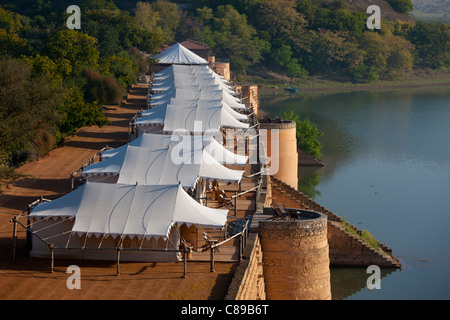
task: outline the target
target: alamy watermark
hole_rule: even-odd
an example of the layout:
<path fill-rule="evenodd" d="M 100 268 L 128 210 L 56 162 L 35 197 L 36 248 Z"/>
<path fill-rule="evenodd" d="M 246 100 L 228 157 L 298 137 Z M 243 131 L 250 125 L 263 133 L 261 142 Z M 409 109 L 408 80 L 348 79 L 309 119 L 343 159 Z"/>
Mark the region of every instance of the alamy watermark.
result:
<path fill-rule="evenodd" d="M 66 25 L 68 29 L 81 29 L 81 10 L 79 6 L 75 5 L 71 5 L 67 8 L 66 13 L 71 14 L 68 18 L 66 22 Z"/>
<path fill-rule="evenodd" d="M 379 266 L 375 265 L 370 265 L 367 269 L 366 273 L 371 274 L 373 275 L 369 276 L 366 282 L 366 285 L 369 290 L 377 289 L 381 289 L 381 271 Z"/>
<path fill-rule="evenodd" d="M 70 265 L 67 269 L 66 273 L 71 274 L 68 278 L 66 282 L 66 285 L 69 290 L 72 290 L 77 289 L 77 290 L 81 289 L 81 271 L 79 266 L 75 265 Z"/>
<path fill-rule="evenodd" d="M 367 14 L 371 14 L 371 15 L 367 20 L 366 24 L 368 29 L 372 30 L 375 29 L 381 29 L 381 11 L 379 6 L 375 5 L 371 5 L 367 8 L 366 12 Z"/>

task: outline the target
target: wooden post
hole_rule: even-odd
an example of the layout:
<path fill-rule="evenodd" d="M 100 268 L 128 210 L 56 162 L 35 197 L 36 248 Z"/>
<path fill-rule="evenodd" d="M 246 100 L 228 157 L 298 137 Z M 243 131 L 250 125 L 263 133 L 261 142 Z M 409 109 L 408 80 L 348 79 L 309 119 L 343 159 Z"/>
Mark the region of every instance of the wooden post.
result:
<path fill-rule="evenodd" d="M 116 275 L 119 276 L 120 274 L 120 254 L 121 248 L 119 247 L 117 247 L 117 268 Z"/>
<path fill-rule="evenodd" d="M 242 259 L 243 251 L 243 237 L 242 232 L 239 237 L 239 261 L 243 260 Z"/>
<path fill-rule="evenodd" d="M 186 249 L 185 245 L 184 247 L 184 266 L 183 277 L 181 278 L 186 278 L 187 271 L 187 267 L 188 251 Z"/>
<path fill-rule="evenodd" d="M 17 233 L 17 221 L 15 216 L 12 221 L 13 223 L 13 253 L 12 260 L 15 261 L 16 251 Z"/>
<path fill-rule="evenodd" d="M 235 192 L 234 203 L 234 216 L 237 216 L 237 191 Z"/>
<path fill-rule="evenodd" d="M 55 245 L 51 244 L 49 246 L 51 253 L 51 261 L 50 272 L 53 273 L 54 265 L 54 246 Z"/>
<path fill-rule="evenodd" d="M 214 248 L 215 247 L 211 246 L 211 250 L 210 255 L 211 259 L 210 266 L 210 272 L 214 272 L 215 271 L 214 268 Z"/>
<path fill-rule="evenodd" d="M 30 216 L 31 212 L 32 211 L 30 206 L 28 206 L 27 211 L 27 223 L 26 228 L 27 226 L 26 235 L 26 249 L 28 253 L 32 248 L 32 232 L 30 231 L 31 227 L 31 220 L 29 216 Z"/>

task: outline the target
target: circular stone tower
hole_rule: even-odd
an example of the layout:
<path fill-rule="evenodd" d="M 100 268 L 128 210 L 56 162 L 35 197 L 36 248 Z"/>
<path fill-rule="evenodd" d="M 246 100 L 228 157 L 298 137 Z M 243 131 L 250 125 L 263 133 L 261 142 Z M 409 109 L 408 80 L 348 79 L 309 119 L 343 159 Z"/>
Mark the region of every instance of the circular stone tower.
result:
<path fill-rule="evenodd" d="M 264 136 L 263 143 L 266 149 L 266 153 L 271 161 L 271 175 L 289 185 L 297 191 L 298 185 L 298 157 L 296 131 L 296 122 L 285 120 L 275 120 L 261 119 L 259 122 L 260 133 Z M 278 159 L 274 158 L 278 155 Z M 273 161 L 279 161 L 276 163 Z"/>
<path fill-rule="evenodd" d="M 327 238 L 327 218 L 324 214 L 308 211 L 302 211 L 301 218 L 296 220 L 268 220 L 259 222 L 259 233 L 263 256 L 263 270 L 266 294 L 267 300 L 331 300 L 331 290 L 329 260 L 329 248 Z"/>

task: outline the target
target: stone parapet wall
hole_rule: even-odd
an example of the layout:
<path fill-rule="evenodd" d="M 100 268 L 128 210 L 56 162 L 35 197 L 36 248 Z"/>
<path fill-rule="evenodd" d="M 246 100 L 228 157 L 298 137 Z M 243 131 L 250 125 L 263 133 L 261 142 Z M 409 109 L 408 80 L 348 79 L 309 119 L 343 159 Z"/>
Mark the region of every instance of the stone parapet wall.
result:
<path fill-rule="evenodd" d="M 242 260 L 236 270 L 225 300 L 266 300 L 264 277 L 263 277 L 262 254 L 259 236 L 257 233 L 250 233 L 247 240 L 247 245 L 243 253 L 244 260 Z"/>
<path fill-rule="evenodd" d="M 400 263 L 398 261 L 388 254 L 379 249 L 375 249 L 365 243 L 359 238 L 347 232 L 339 222 L 328 221 L 328 240 L 330 244 L 330 266 L 335 267 L 346 267 L 350 266 L 357 267 L 366 267 L 370 265 L 376 265 L 380 267 L 400 267 Z"/>

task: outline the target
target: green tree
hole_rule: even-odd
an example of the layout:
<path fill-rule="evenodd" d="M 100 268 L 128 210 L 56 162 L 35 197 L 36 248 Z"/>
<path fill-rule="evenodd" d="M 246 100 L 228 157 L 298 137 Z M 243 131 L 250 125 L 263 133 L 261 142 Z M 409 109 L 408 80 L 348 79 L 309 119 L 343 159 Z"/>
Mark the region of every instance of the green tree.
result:
<path fill-rule="evenodd" d="M 210 33 L 212 41 L 208 43 L 212 48 L 216 55 L 223 58 L 229 58 L 232 69 L 241 74 L 245 74 L 246 68 L 250 65 L 255 64 L 261 60 L 263 50 L 269 48 L 270 44 L 258 37 L 255 29 L 247 23 L 247 17 L 241 14 L 229 4 L 225 6 L 218 6 L 214 16 L 211 9 L 207 8 L 200 9 L 199 13 L 205 23 L 211 25 Z"/>
<path fill-rule="evenodd" d="M 20 56 L 21 55 L 27 53 L 28 49 L 27 44 L 28 46 L 27 40 L 20 38 L 18 34 L 13 32 L 9 32 L 4 29 L 0 29 L 0 55 Z"/>
<path fill-rule="evenodd" d="M 103 75 L 110 75 L 117 79 L 119 84 L 128 87 L 135 83 L 138 77 L 138 66 L 130 57 L 126 52 L 123 52 L 119 55 L 115 55 L 101 60 L 101 65 L 103 69 Z"/>
<path fill-rule="evenodd" d="M 80 73 L 83 67 L 98 68 L 99 52 L 97 48 L 97 39 L 76 30 L 61 30 L 50 37 L 45 46 L 44 53 L 57 64 L 59 68 L 66 71 L 66 75 L 76 75 Z"/>
<path fill-rule="evenodd" d="M 6 10 L 1 7 L 0 8 L 0 28 L 5 30 L 9 32 L 19 33 L 23 28 L 21 21 L 21 16 L 18 14 L 8 10 Z"/>
<path fill-rule="evenodd" d="M 133 47 L 137 47 L 142 50 L 152 53 L 163 44 L 163 35 L 159 27 L 155 31 L 151 31 L 143 27 L 137 18 L 128 12 L 117 9 L 90 9 L 83 13 L 83 31 L 98 40 L 98 47 L 102 57 L 106 57 L 115 55 L 122 51 Z"/>
<path fill-rule="evenodd" d="M 318 138 L 322 136 L 323 132 L 319 131 L 317 124 L 313 123 L 309 119 L 299 120 L 299 116 L 294 113 L 294 110 L 289 113 L 284 112 L 282 118 L 286 120 L 296 121 L 297 140 L 298 148 L 312 156 L 317 158 L 321 156 L 321 152 L 322 146 Z"/>
<path fill-rule="evenodd" d="M 158 24 L 161 19 L 160 12 L 155 10 L 151 3 L 145 2 L 137 2 L 136 7 L 134 11 L 135 13 L 136 23 L 142 28 L 150 32 L 154 32 L 157 30 L 163 32 Z"/>
<path fill-rule="evenodd" d="M 93 103 L 85 102 L 83 90 L 76 86 L 71 86 L 65 90 L 64 101 L 57 109 L 60 115 L 58 123 L 59 133 L 57 137 L 57 141 L 61 141 L 67 134 L 71 134 L 81 127 L 96 125 L 100 127 L 109 123 L 109 121 L 103 112 L 102 105 L 92 102 Z"/>
<path fill-rule="evenodd" d="M 317 31 L 312 31 L 311 34 L 313 35 L 312 42 L 312 50 L 314 53 L 314 59 L 310 65 L 311 69 L 316 72 L 327 73 L 338 72 L 345 73 L 351 63 L 355 63 L 355 59 L 354 55 L 357 47 L 354 43 L 352 38 L 348 32 L 344 31 L 333 31 L 325 29 L 320 29 Z"/>
<path fill-rule="evenodd" d="M 293 52 L 291 51 L 291 47 L 287 45 L 283 44 L 279 48 L 272 50 L 271 59 L 270 59 L 276 66 L 280 67 L 285 71 L 288 76 L 295 77 L 304 77 L 308 74 L 302 67 L 299 63 L 297 58 L 292 57 Z"/>
<path fill-rule="evenodd" d="M 434 68 L 445 67 L 450 67 L 450 26 L 446 24 L 432 24 L 420 22 L 417 22 L 415 26 L 409 30 L 408 38 L 415 47 L 415 59 L 416 63 L 422 66 Z"/>
<path fill-rule="evenodd" d="M 258 2 L 257 8 L 255 14 L 255 23 L 258 27 L 259 30 L 264 30 L 270 33 L 273 38 L 277 38 L 285 41 L 291 38 L 294 33 L 306 26 L 306 20 L 304 16 L 296 10 L 296 1 L 292 0 L 266 0 Z"/>
<path fill-rule="evenodd" d="M 411 0 L 387 0 L 387 2 L 391 5 L 393 9 L 400 13 L 407 14 L 409 14 L 414 8 L 413 4 Z"/>
<path fill-rule="evenodd" d="M 180 15 L 177 8 L 177 4 L 163 0 L 159 0 L 151 4 L 152 10 L 158 14 L 158 25 L 161 29 L 164 36 L 164 40 L 166 43 L 174 41 L 177 28 L 179 27 L 180 19 Z"/>
<path fill-rule="evenodd" d="M 66 72 L 62 71 L 55 62 L 46 56 L 42 56 L 38 54 L 34 56 L 23 56 L 20 58 L 27 62 L 31 69 L 31 77 L 34 78 L 44 76 L 52 80 L 56 84 L 62 84 L 63 77 Z"/>
<path fill-rule="evenodd" d="M 24 61 L 3 56 L 0 59 L 0 150 L 7 154 L 27 152 L 29 154 L 41 155 L 54 145 L 54 136 L 57 131 L 57 124 L 59 116 L 56 110 L 63 101 L 63 88 L 57 87 L 47 76 L 31 77 L 31 67 Z"/>
<path fill-rule="evenodd" d="M 342 9 L 332 10 L 323 8 L 317 11 L 315 15 L 311 19 L 312 28 L 317 30 L 320 29 L 324 29 L 336 32 L 347 32 L 352 35 L 356 36 L 360 36 L 366 28 L 366 24 L 367 16 L 362 12 L 358 11 L 354 12 L 347 9 Z"/>

